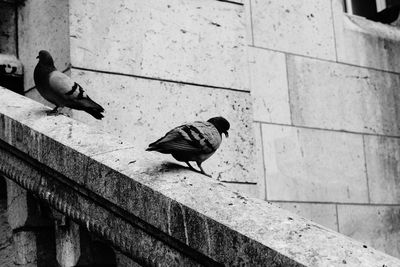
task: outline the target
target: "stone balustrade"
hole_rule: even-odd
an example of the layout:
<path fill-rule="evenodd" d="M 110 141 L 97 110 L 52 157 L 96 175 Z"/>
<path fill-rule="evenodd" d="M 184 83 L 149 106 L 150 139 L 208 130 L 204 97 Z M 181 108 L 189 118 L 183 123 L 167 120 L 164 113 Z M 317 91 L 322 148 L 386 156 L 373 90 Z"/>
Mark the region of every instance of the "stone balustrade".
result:
<path fill-rule="evenodd" d="M 373 249 L 340 234 L 260 200 L 249 198 L 239 193 L 228 190 L 223 183 L 196 173 L 174 162 L 168 156 L 146 152 L 141 148 L 134 147 L 127 142 L 64 116 L 45 116 L 46 107 L 29 99 L 5 89 L 0 89 L 0 174 L 9 179 L 9 204 L 21 195 L 28 205 L 9 205 L 11 227 L 20 231 L 14 231 L 14 241 L 20 259 L 26 254 L 26 241 L 36 242 L 32 247 L 37 250 L 46 246 L 54 240 L 57 261 L 62 266 L 74 266 L 78 263 L 88 264 L 93 257 L 88 257 L 88 246 L 98 239 L 113 248 L 120 255 L 117 266 L 132 266 L 129 261 L 146 266 L 346 266 L 400 266 L 400 260 Z M 43 230 L 55 221 L 54 234 L 43 236 Z M 103 253 L 97 250 L 98 258 Z"/>

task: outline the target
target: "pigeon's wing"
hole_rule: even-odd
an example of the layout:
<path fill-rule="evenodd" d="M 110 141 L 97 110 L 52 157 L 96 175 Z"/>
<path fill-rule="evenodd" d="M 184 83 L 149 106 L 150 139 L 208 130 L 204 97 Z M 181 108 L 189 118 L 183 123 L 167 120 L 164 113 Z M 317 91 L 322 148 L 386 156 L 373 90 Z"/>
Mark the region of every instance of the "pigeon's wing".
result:
<path fill-rule="evenodd" d="M 92 100 L 90 98 L 79 84 L 75 82 L 68 76 L 61 72 L 57 71 L 53 71 L 49 76 L 49 85 L 51 89 L 55 92 L 62 101 L 65 106 L 76 109 L 83 110 L 89 113 L 93 116 L 100 119 L 104 116 L 100 113 L 104 112 L 103 108 Z"/>
<path fill-rule="evenodd" d="M 163 137 L 151 144 L 149 146 L 148 150 L 153 150 L 166 153 L 171 153 L 178 152 L 185 153 L 202 154 L 206 154 L 214 152 L 219 146 L 221 142 L 221 136 L 212 124 L 207 122 L 195 122 L 190 124 L 186 124 L 175 128 L 170 131 Z"/>
<path fill-rule="evenodd" d="M 67 101 L 71 101 L 78 100 L 83 98 L 87 98 L 87 95 L 81 86 L 72 80 L 70 77 L 63 73 L 58 71 L 54 71 L 50 73 L 49 78 L 49 84 L 52 90 L 59 94 L 61 96 Z"/>

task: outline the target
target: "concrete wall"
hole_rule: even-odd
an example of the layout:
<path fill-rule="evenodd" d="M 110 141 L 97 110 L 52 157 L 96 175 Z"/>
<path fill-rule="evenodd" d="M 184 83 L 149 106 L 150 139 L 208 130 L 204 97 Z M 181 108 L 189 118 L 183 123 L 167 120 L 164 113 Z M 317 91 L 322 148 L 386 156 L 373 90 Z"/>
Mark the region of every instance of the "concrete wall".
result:
<path fill-rule="evenodd" d="M 254 120 L 261 133 L 262 139 L 256 146 L 262 146 L 265 171 L 265 193 L 262 197 L 279 205 L 397 257 L 400 256 L 399 240 L 400 236 L 399 222 L 400 202 L 399 184 L 400 156 L 399 136 L 400 132 L 399 116 L 400 112 L 399 73 L 400 29 L 345 14 L 340 0 L 297 1 L 281 0 L 247 0 L 246 4 L 248 21 L 247 25 L 249 58 L 251 74 L 251 86 L 254 108 Z"/>

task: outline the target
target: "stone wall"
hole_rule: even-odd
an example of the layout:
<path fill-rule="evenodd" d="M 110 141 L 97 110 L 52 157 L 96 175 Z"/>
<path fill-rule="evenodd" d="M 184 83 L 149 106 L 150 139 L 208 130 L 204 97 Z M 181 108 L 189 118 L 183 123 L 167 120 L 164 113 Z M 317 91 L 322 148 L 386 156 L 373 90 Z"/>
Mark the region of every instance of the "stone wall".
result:
<path fill-rule="evenodd" d="M 99 122 L 81 112 L 71 112 L 72 116 L 127 140 L 140 150 L 172 127 L 187 121 L 219 115 L 226 116 L 232 123 L 231 138 L 223 141 L 220 151 L 203 165 L 215 178 L 232 182 L 227 185 L 253 196 L 270 201 L 395 256 L 400 256 L 398 220 L 400 194 L 397 189 L 400 157 L 399 140 L 399 63 L 396 55 L 399 51 L 400 31 L 396 28 L 344 14 L 341 0 L 294 1 L 284 0 L 245 0 L 243 6 L 232 1 L 228 2 L 211 0 L 159 1 L 68 1 L 28 0 L 18 13 L 18 49 L 25 68 L 25 87 L 28 91 L 33 85 L 32 76 L 37 50 L 46 49 L 54 54 L 57 67 L 63 71 L 72 63 L 71 74 L 106 110 L 105 119 Z M 45 102 L 32 89 L 27 96 Z"/>
<path fill-rule="evenodd" d="M 262 146 L 265 172 L 265 193 L 261 197 L 374 247 L 395 256 L 400 256 L 399 237 L 400 193 L 398 189 L 400 164 L 400 123 L 399 64 L 397 55 L 400 51 L 400 29 L 345 14 L 340 0 L 295 1 L 283 0 L 264 1 L 260 0 L 246 0 L 248 21 L 247 25 L 249 58 L 251 74 L 251 86 L 254 108 L 254 120 L 262 136 L 262 141 L 256 146 Z"/>
<path fill-rule="evenodd" d="M 83 86 L 90 96 L 105 108 L 105 117 L 101 122 L 80 111 L 67 112 L 77 119 L 119 136 L 133 143 L 137 149 L 144 150 L 148 144 L 163 136 L 169 129 L 189 121 L 206 120 L 215 116 L 224 116 L 231 122 L 230 139 L 224 140 L 217 154 L 203 164 L 204 169 L 209 172 L 217 179 L 230 182 L 230 186 L 247 188 L 249 184 L 255 185 L 261 182 L 256 175 L 256 168 L 262 166 L 255 164 L 261 149 L 254 146 L 254 133 L 252 125 L 252 107 L 249 85 L 245 36 L 245 11 L 241 3 L 210 0 L 166 1 L 66 1 L 28 0 L 19 13 L 19 22 L 22 29 L 19 34 L 20 57 L 26 68 L 25 88 L 29 91 L 27 96 L 46 104 L 33 88 L 32 72 L 37 61 L 35 57 L 39 49 L 47 49 L 54 55 L 57 68 L 63 70 L 71 64 L 70 75 Z M 47 25 L 50 21 L 55 26 L 48 30 Z M 47 38 L 37 38 L 40 33 Z M 240 177 L 237 182 L 232 177 Z"/>
<path fill-rule="evenodd" d="M 12 267 L 17 266 L 14 262 L 14 249 L 12 239 L 12 230 L 7 220 L 7 201 L 6 182 L 4 177 L 0 176 L 0 266 L 8 267 Z"/>

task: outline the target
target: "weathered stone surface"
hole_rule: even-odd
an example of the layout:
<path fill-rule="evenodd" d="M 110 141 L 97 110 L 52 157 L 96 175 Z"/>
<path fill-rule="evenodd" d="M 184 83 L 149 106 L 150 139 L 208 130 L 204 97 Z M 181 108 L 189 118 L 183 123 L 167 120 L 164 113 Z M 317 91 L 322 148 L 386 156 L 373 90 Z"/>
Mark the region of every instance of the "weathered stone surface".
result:
<path fill-rule="evenodd" d="M 57 260 L 60 266 L 61 267 L 70 267 L 75 266 L 78 262 L 81 255 L 81 251 L 79 226 L 72 221 L 68 221 L 66 226 L 59 225 L 59 222 L 56 222 L 56 235 L 55 233 L 56 238 L 55 243 L 56 241 Z"/>
<path fill-rule="evenodd" d="M 287 77 L 286 64 L 286 59 L 285 54 L 252 47 L 249 47 L 249 56 L 251 84 L 251 93 L 253 101 L 254 120 L 258 121 L 279 123 L 286 124 L 291 124 Z"/>
<path fill-rule="evenodd" d="M 246 32 L 246 40 L 248 45 L 254 45 L 253 42 L 253 33 L 252 26 L 251 5 L 251 1 L 249 0 L 244 0 L 244 6 L 246 22 L 245 24 Z"/>
<path fill-rule="evenodd" d="M 400 245 L 398 241 L 400 237 L 400 208 L 396 206 L 369 206 L 347 205 L 338 205 L 338 212 L 339 228 L 340 232 L 364 243 L 369 247 L 378 248 L 386 253 L 395 257 L 400 257 Z"/>
<path fill-rule="evenodd" d="M 400 179 L 399 175 L 400 171 L 400 139 L 374 136 L 364 136 L 365 142 L 365 146 L 366 162 L 368 177 L 370 192 L 370 198 L 372 203 L 379 203 L 396 204 L 400 203 Z"/>
<path fill-rule="evenodd" d="M 281 208 L 295 213 L 305 218 L 309 219 L 326 227 L 335 231 L 338 231 L 338 227 L 336 209 L 336 205 L 332 204 L 321 204 L 307 203 L 285 202 L 274 202 L 274 204 Z"/>
<path fill-rule="evenodd" d="M 88 1 L 72 0 L 70 4 L 70 20 L 71 52 L 71 61 L 73 66 L 101 70 L 124 73 L 156 78 L 244 90 L 249 90 L 248 83 L 244 12 L 243 6 L 212 0 L 199 1 L 195 0 L 154 0 L 144 2 L 140 0 L 131 1 L 121 0 L 111 2 L 92 0 Z"/>
<path fill-rule="evenodd" d="M 12 241 L 12 230 L 7 221 L 7 200 L 0 197 L 0 266 L 9 267 L 13 267 L 18 266 L 14 264 L 14 251 L 15 253 L 14 247 Z M 2 178 L 0 177 L 0 179 L 4 179 Z"/>
<path fill-rule="evenodd" d="M 16 43 L 16 35 L 17 37 L 16 29 L 16 25 L 15 20 L 16 14 L 14 5 L 6 3 L 0 2 L 0 53 L 7 54 L 11 54 L 15 55 L 17 46 Z"/>
<path fill-rule="evenodd" d="M 288 56 L 288 65 L 290 100 L 293 124 L 305 126 L 349 131 L 400 136 L 400 106 L 397 104 L 400 98 L 399 88 L 400 84 L 399 76 L 394 74 L 346 65 L 294 56 Z"/>
<path fill-rule="evenodd" d="M 82 154 L 82 164 L 89 164 L 90 170 L 68 176 L 72 181 L 85 181 L 79 188 L 88 190 L 96 196 L 152 225 L 156 225 L 160 215 L 165 220 L 166 216 L 163 212 L 165 205 L 173 201 L 181 205 L 183 214 L 190 214 L 191 220 L 198 222 L 198 226 L 193 225 L 193 229 L 201 229 L 203 220 L 207 225 L 210 252 L 198 245 L 201 253 L 226 264 L 268 264 L 272 266 L 331 265 L 341 265 L 344 260 L 350 265 L 368 266 L 399 265 L 399 260 L 369 248 L 363 248 L 361 244 L 316 224 L 273 206 L 261 200 L 249 198 L 225 189 L 216 181 L 185 169 L 171 168 L 160 160 L 160 155 L 145 153 L 137 149 L 128 149 L 84 157 L 83 152 L 76 144 L 62 144 L 55 138 L 46 137 L 47 129 L 36 133 L 43 141 L 42 146 L 52 140 L 54 148 L 65 153 L 76 151 L 70 157 Z M 23 111 L 27 107 L 36 105 L 36 110 L 42 106 L 5 90 L 0 90 L 0 125 L 22 125 L 19 127 L 30 127 L 34 122 L 34 118 L 39 119 L 44 115 Z M 55 163 L 54 170 L 64 173 L 66 169 L 76 167 L 76 163 L 68 161 Z M 0 133 L 0 139 L 11 144 L 19 136 L 12 130 L 4 139 L 5 133 Z M 9 98 L 17 98 L 22 108 L 8 108 Z M 98 171 L 104 171 L 103 181 L 110 181 L 107 185 L 94 183 L 94 179 L 98 179 Z M 82 206 L 79 211 L 86 211 L 89 218 L 99 210 Z M 33 149 L 22 145 L 18 148 L 23 152 L 28 152 Z M 106 224 L 111 222 L 105 214 L 102 223 Z M 0 157 L 2 169 L 7 158 Z M 30 117 L 16 121 L 23 114 Z M 82 202 L 70 201 L 76 205 L 83 205 Z M 98 227 L 89 222 L 89 229 Z M 88 130 L 78 128 L 74 131 L 83 132 Z M 82 140 L 81 146 L 85 147 L 86 138 Z M 38 146 L 33 141 L 29 146 Z M 41 124 L 47 124 L 46 117 Z M 185 218 L 184 226 L 189 223 Z M 151 250 L 157 252 L 157 246 Z M 68 132 L 59 134 L 65 136 Z M 120 228 L 122 233 L 126 228 Z M 83 180 L 77 176 L 84 176 Z M 46 183 L 39 185 L 46 187 Z M 58 186 L 51 189 L 58 190 Z M 111 206 L 102 205 L 106 208 Z"/>
<path fill-rule="evenodd" d="M 400 30 L 396 27 L 371 21 L 359 16 L 352 16 L 343 12 L 343 0 L 332 0 L 333 8 L 335 32 L 338 61 L 356 65 L 397 72 L 400 72 L 400 59 L 398 55 L 400 47 Z"/>
<path fill-rule="evenodd" d="M 66 69 L 69 64 L 69 26 L 68 9 L 69 1 L 59 0 L 26 0 L 23 5 L 19 8 L 18 17 L 18 44 L 19 58 L 22 62 L 24 66 L 24 86 L 26 90 L 34 86 L 33 75 L 34 68 L 37 63 L 36 57 L 40 50 L 48 50 L 54 56 L 55 64 L 60 70 Z"/>
<path fill-rule="evenodd" d="M 116 262 L 118 267 L 139 267 L 142 266 L 138 264 L 128 257 L 117 251 L 115 251 L 116 257 Z"/>
<path fill-rule="evenodd" d="M 336 58 L 335 51 L 331 7 L 331 1 L 327 0 L 310 1 L 304 0 L 299 1 L 281 0 L 274 0 L 270 1 L 260 0 L 251 0 L 252 7 L 254 43 L 257 46 L 285 52 L 310 56 L 319 58 L 332 60 Z"/>
<path fill-rule="evenodd" d="M 23 232 L 18 232 L 13 234 L 13 238 L 14 246 L 16 249 L 15 259 L 15 263 L 18 265 L 22 265 L 26 266 L 31 267 L 37 266 L 36 261 L 37 260 L 36 255 L 37 247 L 36 238 L 36 234 L 33 232 L 29 232 L 21 231 Z"/>
<path fill-rule="evenodd" d="M 264 124 L 262 128 L 267 182 L 266 180 L 267 196 L 268 200 L 313 201 L 345 202 L 362 203 L 368 201 L 367 183 L 364 164 L 363 145 L 362 135 L 306 129 L 284 126 Z"/>
<path fill-rule="evenodd" d="M 261 123 L 253 123 L 253 128 L 255 139 L 255 155 L 253 164 L 255 164 L 256 170 L 255 174 L 255 178 L 256 178 L 254 183 L 224 183 L 225 186 L 231 190 L 240 192 L 250 197 L 261 199 L 265 199 L 265 179 L 264 175 L 265 171 L 264 168 L 263 153 L 262 151 L 263 149 L 261 131 Z"/>
<path fill-rule="evenodd" d="M 8 201 L 8 222 L 10 226 L 13 230 L 17 230 L 22 227 L 38 227 L 49 226 L 49 222 L 41 216 L 43 212 L 41 210 L 39 204 L 33 196 L 14 182 L 8 179 L 7 178 L 7 183 Z"/>
<path fill-rule="evenodd" d="M 54 232 L 50 230 L 46 229 L 40 229 L 36 231 L 21 231 L 13 233 L 13 239 L 15 251 L 15 259 L 14 263 L 19 266 L 23 265 L 25 267 L 48 266 L 57 266 L 55 254 Z"/>
<path fill-rule="evenodd" d="M 215 116 L 224 116 L 230 123 L 229 138 L 224 137 L 221 146 L 213 156 L 202 164 L 203 168 L 217 179 L 222 180 L 245 182 L 256 182 L 255 173 L 255 150 L 251 120 L 252 113 L 250 94 L 245 92 L 194 86 L 116 75 L 110 75 L 87 71 L 81 71 L 72 69 L 72 77 L 87 89 L 88 94 L 106 108 L 105 117 L 102 121 L 94 120 L 91 116 L 79 111 L 73 111 L 73 117 L 121 137 L 133 144 L 138 151 L 144 151 L 150 143 L 165 135 L 167 131 L 184 123 L 199 120 L 206 120 Z M 163 155 L 164 158 L 176 162 L 170 155 Z"/>

